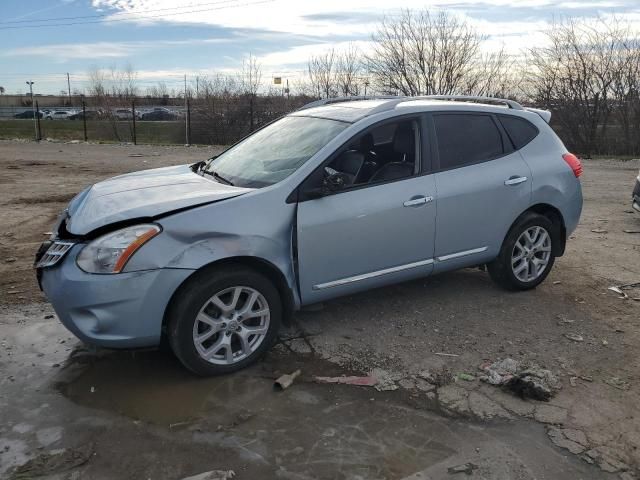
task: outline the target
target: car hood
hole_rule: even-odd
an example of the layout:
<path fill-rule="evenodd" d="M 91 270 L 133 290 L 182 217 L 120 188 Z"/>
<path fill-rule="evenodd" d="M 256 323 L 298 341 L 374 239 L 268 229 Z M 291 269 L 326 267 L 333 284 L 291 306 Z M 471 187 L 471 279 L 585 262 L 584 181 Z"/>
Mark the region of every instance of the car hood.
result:
<path fill-rule="evenodd" d="M 66 228 L 69 233 L 76 235 L 85 235 L 100 227 L 117 222 L 137 218 L 149 218 L 179 210 L 238 196 L 253 190 L 221 184 L 208 177 L 203 177 L 193 172 L 189 165 L 154 169 L 119 176 L 97 183 L 78 194 L 69 204 Z"/>

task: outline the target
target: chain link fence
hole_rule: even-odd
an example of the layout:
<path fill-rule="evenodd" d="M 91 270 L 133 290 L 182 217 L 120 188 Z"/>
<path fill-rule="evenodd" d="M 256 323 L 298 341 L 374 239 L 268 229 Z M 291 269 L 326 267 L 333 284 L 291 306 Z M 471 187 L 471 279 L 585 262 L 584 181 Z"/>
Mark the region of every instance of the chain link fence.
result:
<path fill-rule="evenodd" d="M 143 97 L 129 98 L 107 97 L 77 97 L 63 105 L 45 106 L 40 105 L 41 99 L 35 98 L 33 107 L 26 102 L 21 105 L 0 107 L 0 138 L 34 138 L 67 141 L 77 140 L 82 141 L 145 144 L 212 144 L 225 145 L 233 143 L 263 125 L 299 108 L 314 99 L 303 96 L 266 96 L 249 94 L 186 99 L 161 97 L 157 98 Z"/>
<path fill-rule="evenodd" d="M 36 96 L 33 108 L 27 97 L 18 105 L 0 106 L 0 139 L 35 138 L 68 141 L 73 140 L 99 142 L 155 144 L 193 144 L 230 145 L 261 126 L 299 108 L 314 99 L 307 96 L 229 94 L 189 98 L 149 97 L 60 97 L 56 105 L 48 106 L 56 101 Z M 640 156 L 640 103 L 634 102 L 627 105 L 614 105 L 610 110 L 606 124 L 586 125 L 587 120 L 576 113 L 576 109 L 561 105 L 549 107 L 552 112 L 551 125 L 570 151 L 581 154 L 616 156 Z M 37 117 L 34 122 L 34 111 Z"/>

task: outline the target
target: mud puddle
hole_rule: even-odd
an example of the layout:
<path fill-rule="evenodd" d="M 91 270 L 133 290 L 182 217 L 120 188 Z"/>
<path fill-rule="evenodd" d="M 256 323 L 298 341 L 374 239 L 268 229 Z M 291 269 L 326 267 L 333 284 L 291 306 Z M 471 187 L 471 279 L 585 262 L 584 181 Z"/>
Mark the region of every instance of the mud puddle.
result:
<path fill-rule="evenodd" d="M 341 385 L 321 385 L 311 382 L 313 375 L 337 375 L 345 372 L 334 365 L 306 355 L 270 354 L 258 365 L 232 375 L 206 379 L 193 377 L 169 354 L 158 352 L 112 353 L 81 366 L 81 373 L 69 383 L 59 386 L 59 390 L 76 404 L 130 417 L 136 425 L 158 428 L 173 440 L 226 452 L 224 466 L 257 478 L 403 479 L 418 472 L 426 472 L 420 478 L 448 477 L 448 467 L 473 462 L 475 474 L 489 478 L 544 478 L 550 467 L 555 473 L 577 474 L 582 478 L 601 478 L 589 467 L 560 453 L 550 445 L 542 427 L 528 422 L 477 424 L 440 416 L 428 411 L 409 407 L 399 392 L 378 392 L 372 388 Z M 304 374 L 285 392 L 273 391 L 273 378 L 299 368 Z"/>

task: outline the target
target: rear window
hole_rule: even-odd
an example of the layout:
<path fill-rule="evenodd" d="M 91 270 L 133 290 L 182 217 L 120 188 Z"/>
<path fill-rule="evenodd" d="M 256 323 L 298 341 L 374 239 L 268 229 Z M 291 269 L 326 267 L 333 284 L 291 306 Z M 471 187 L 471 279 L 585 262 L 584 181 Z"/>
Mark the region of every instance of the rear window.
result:
<path fill-rule="evenodd" d="M 441 169 L 449 169 L 493 159 L 504 154 L 504 148 L 501 134 L 491 116 L 478 114 L 434 114 L 434 119 Z"/>
<path fill-rule="evenodd" d="M 526 120 L 515 116 L 500 116 L 499 118 L 501 123 L 506 131 L 516 149 L 520 149 L 526 145 L 538 135 L 539 131 L 533 124 Z"/>

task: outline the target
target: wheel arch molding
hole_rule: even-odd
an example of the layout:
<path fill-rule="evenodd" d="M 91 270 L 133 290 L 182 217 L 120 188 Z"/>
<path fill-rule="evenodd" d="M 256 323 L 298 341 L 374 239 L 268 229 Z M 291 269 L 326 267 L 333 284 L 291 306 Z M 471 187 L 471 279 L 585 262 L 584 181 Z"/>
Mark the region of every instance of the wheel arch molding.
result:
<path fill-rule="evenodd" d="M 168 317 L 167 313 L 173 301 L 182 291 L 184 286 L 194 278 L 198 276 L 206 275 L 217 269 L 233 267 L 247 267 L 263 275 L 271 281 L 278 291 L 282 303 L 283 319 L 283 324 L 288 325 L 291 323 L 293 314 L 299 304 L 294 294 L 294 290 L 293 286 L 281 269 L 273 263 L 263 258 L 252 256 L 238 256 L 218 259 L 211 262 L 203 266 L 196 270 L 183 281 L 174 292 L 166 307 L 162 323 L 162 331 L 163 341 L 164 343 L 167 331 Z"/>

